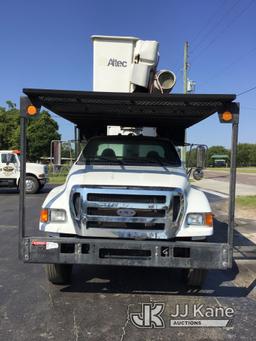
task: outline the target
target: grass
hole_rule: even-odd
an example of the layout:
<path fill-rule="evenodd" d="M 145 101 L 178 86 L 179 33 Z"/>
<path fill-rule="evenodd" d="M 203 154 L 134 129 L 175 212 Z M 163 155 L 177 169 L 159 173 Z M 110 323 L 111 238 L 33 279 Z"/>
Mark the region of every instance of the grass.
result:
<path fill-rule="evenodd" d="M 255 173 L 256 175 L 256 167 L 239 167 L 238 169 L 237 167 L 237 172 L 240 173 Z M 211 168 L 207 168 L 207 170 L 212 171 L 218 171 L 229 172 L 230 170 L 230 168 L 220 167 L 209 167 Z"/>
<path fill-rule="evenodd" d="M 70 165 L 65 164 L 60 166 L 59 172 L 54 172 L 53 169 L 52 165 L 49 166 L 49 184 L 60 185 L 64 183 L 68 174 L 70 169 Z"/>
<path fill-rule="evenodd" d="M 62 175 L 63 174 L 59 175 L 55 175 L 49 176 L 49 184 L 53 184 L 60 185 L 64 183 L 66 179 L 66 175 Z"/>
<path fill-rule="evenodd" d="M 256 211 L 256 195 L 252 195 L 254 196 L 237 196 L 236 198 L 236 202 L 239 207 L 244 208 L 255 208 Z M 255 214 L 256 216 L 256 212 L 255 210 Z"/>

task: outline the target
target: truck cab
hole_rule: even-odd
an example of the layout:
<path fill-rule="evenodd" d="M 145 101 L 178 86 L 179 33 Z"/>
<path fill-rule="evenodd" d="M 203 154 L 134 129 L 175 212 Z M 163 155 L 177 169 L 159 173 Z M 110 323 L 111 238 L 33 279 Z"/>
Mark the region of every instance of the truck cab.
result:
<path fill-rule="evenodd" d="M 203 192 L 191 188 L 186 172 L 182 165 L 176 149 L 169 139 L 143 136 L 101 136 L 90 139 L 68 174 L 66 182 L 63 186 L 57 187 L 49 194 L 43 205 L 43 211 L 48 211 L 48 219 L 40 222 L 40 230 L 50 232 L 88 237 L 139 239 L 158 239 L 183 238 L 204 239 L 213 233 L 212 215 L 210 206 Z"/>
<path fill-rule="evenodd" d="M 0 186 L 9 187 L 14 187 L 19 188 L 20 172 L 20 152 L 17 150 L 0 150 Z M 35 163 L 31 163 L 27 162 L 26 165 L 26 193 L 31 194 L 37 193 L 41 189 L 42 189 L 47 181 L 48 175 L 48 168 L 47 166 Z"/>

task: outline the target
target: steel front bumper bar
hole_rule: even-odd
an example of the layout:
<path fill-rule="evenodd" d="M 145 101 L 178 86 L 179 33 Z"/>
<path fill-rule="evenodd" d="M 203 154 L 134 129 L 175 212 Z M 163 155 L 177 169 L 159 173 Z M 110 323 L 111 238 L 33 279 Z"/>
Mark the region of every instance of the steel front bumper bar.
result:
<path fill-rule="evenodd" d="M 145 241 L 133 240 L 125 240 L 78 238 L 44 237 L 24 237 L 23 242 L 22 257 L 24 262 L 33 263 L 61 263 L 80 264 L 103 265 L 137 266 L 152 267 L 191 268 L 222 269 L 226 269 L 232 267 L 232 250 L 228 244 L 187 241 L 179 241 L 173 242 L 169 241 L 143 240 Z"/>

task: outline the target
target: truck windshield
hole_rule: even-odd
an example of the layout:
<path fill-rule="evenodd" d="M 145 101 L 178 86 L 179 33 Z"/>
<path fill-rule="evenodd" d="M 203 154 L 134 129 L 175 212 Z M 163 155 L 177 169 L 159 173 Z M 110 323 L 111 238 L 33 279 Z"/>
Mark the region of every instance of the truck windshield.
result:
<path fill-rule="evenodd" d="M 85 147 L 77 163 L 100 164 L 117 164 L 134 165 L 138 164 L 151 165 L 157 164 L 162 165 L 180 166 L 181 164 L 179 157 L 175 148 L 172 143 L 168 140 L 156 138 L 131 136 L 109 136 L 105 137 L 92 138 Z"/>

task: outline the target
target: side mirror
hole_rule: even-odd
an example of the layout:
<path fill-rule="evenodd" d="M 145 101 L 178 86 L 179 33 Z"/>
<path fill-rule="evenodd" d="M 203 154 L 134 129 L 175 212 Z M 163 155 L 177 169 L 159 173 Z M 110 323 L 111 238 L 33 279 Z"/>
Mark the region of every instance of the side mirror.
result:
<path fill-rule="evenodd" d="M 198 145 L 197 148 L 196 158 L 197 158 L 196 166 L 198 169 L 202 169 L 205 168 L 206 157 L 207 147 L 208 146 L 202 145 Z"/>
<path fill-rule="evenodd" d="M 196 168 L 193 172 L 192 174 L 194 179 L 198 181 L 202 179 L 204 176 L 204 174 L 202 168 Z"/>
<path fill-rule="evenodd" d="M 205 145 L 198 145 L 196 151 L 196 168 L 193 172 L 193 178 L 198 181 L 202 179 L 204 177 L 204 173 L 203 170 L 205 167 L 206 160 L 207 146 Z"/>

